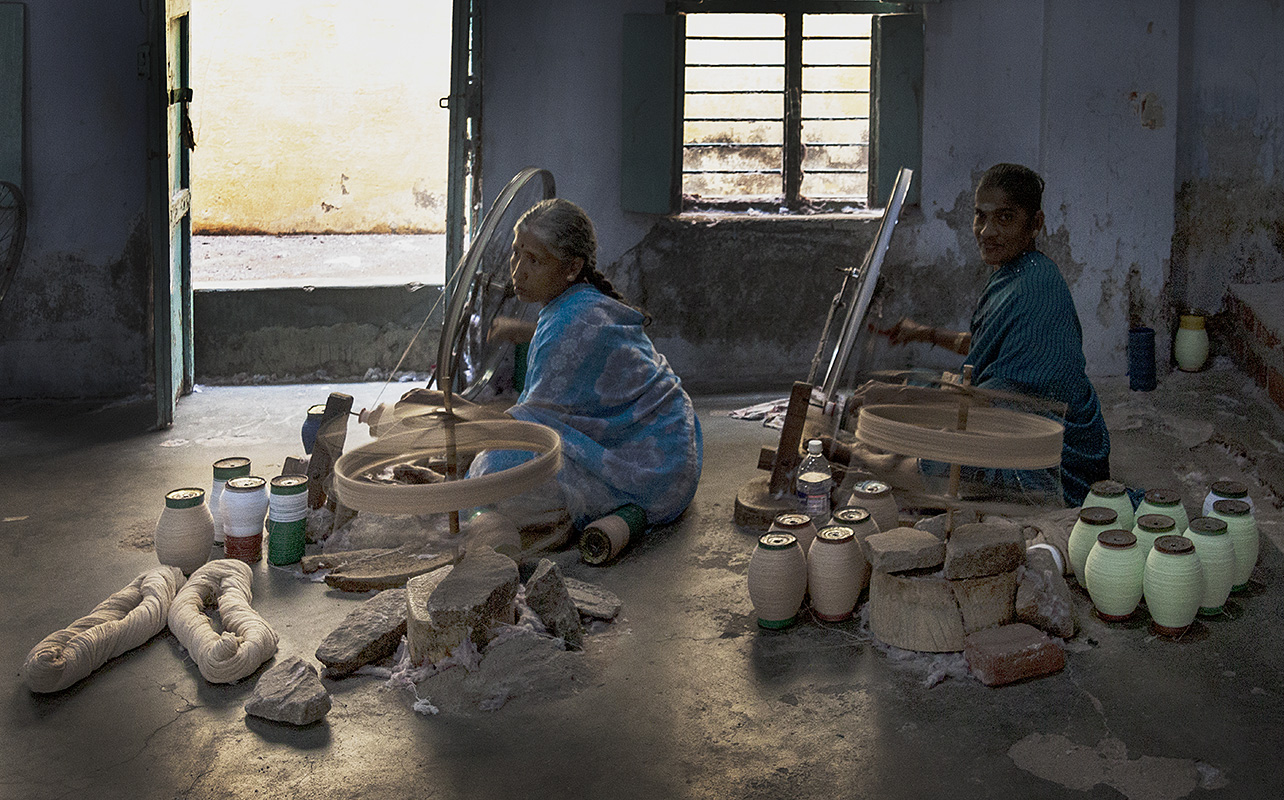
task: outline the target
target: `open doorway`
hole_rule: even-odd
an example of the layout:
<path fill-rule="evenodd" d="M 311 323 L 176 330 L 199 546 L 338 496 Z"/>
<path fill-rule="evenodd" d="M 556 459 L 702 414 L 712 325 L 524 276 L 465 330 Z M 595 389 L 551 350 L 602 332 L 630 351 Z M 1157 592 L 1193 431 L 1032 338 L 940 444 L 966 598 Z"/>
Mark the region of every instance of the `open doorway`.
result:
<path fill-rule="evenodd" d="M 449 113 L 438 101 L 450 94 L 452 0 L 391 0 L 375 4 L 351 0 L 195 0 L 191 10 L 192 85 L 191 120 L 196 147 L 192 155 L 192 282 L 197 289 L 229 285 L 355 285 L 442 284 L 446 255 Z"/>

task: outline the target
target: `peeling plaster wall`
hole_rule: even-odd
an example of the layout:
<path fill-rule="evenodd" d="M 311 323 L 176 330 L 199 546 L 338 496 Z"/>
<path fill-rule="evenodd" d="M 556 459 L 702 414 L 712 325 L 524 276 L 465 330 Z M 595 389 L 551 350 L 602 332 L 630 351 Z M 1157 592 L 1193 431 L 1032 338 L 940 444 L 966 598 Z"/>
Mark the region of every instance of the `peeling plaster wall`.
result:
<path fill-rule="evenodd" d="M 1047 231 L 1042 247 L 1061 265 L 1079 309 L 1090 375 L 1124 373 L 1129 324 L 1163 325 L 1170 305 L 1165 296 L 1173 227 L 1177 128 L 1179 7 L 1165 0 L 1124 3 L 1100 0 L 971 0 L 925 5 L 924 159 L 919 175 L 923 205 L 904 215 L 885 266 L 879 311 L 888 323 L 906 314 L 935 325 L 965 329 L 988 274 L 970 232 L 972 188 L 985 168 L 999 161 L 1023 162 L 1045 174 Z M 872 233 L 872 220 L 798 220 L 772 227 L 760 220 L 725 220 L 717 226 L 624 213 L 618 205 L 619 17 L 624 12 L 662 13 L 662 3 L 634 1 L 625 8 L 568 0 L 515 14 L 512 0 L 490 0 L 484 77 L 484 183 L 491 197 L 514 170 L 529 162 L 550 166 L 558 178 L 560 194 L 586 205 L 602 232 L 602 264 L 629 294 L 644 297 L 656 320 L 651 333 L 689 384 L 754 388 L 773 375 L 775 385 L 805 377 L 827 306 L 839 279 L 825 265 L 859 259 Z M 958 361 L 928 348 L 890 348 L 876 341 L 866 363 L 871 369 L 915 365 L 957 367 Z"/>
<path fill-rule="evenodd" d="M 1228 284 L 1284 281 L 1284 137 L 1284 52 L 1279 45 L 1279 34 L 1284 28 L 1284 2 L 1253 0 L 1190 0 L 1183 4 L 1182 49 L 1184 73 L 1176 225 L 1173 247 L 1173 297 L 1175 304 L 1217 312 L 1222 306 Z"/>
<path fill-rule="evenodd" d="M 136 76 L 136 47 L 146 40 L 146 17 L 136 0 L 43 0 L 27 4 L 27 172 L 28 226 L 25 252 L 0 312 L 0 397 L 120 396 L 138 393 L 149 378 L 149 272 L 146 237 L 145 80 Z"/>
<path fill-rule="evenodd" d="M 381 3 L 352 0 L 221 0 L 217 3 L 195 2 L 192 8 L 192 121 L 198 145 L 192 154 L 192 223 L 197 233 L 441 233 L 445 231 L 449 112 L 437 102 L 450 94 L 451 0 Z"/>

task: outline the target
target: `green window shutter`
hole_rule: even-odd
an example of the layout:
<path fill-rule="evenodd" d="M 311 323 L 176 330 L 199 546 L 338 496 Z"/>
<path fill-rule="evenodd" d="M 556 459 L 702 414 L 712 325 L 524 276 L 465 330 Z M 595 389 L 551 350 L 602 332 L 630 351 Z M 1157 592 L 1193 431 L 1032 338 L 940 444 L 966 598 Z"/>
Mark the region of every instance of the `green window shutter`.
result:
<path fill-rule="evenodd" d="M 882 14 L 873 19 L 871 50 L 872 71 L 871 142 L 869 201 L 872 208 L 885 206 L 900 168 L 909 167 L 921 176 L 924 62 L 923 17 L 919 14 Z M 920 181 L 913 181 L 906 202 L 910 204 L 918 203 Z"/>
<path fill-rule="evenodd" d="M 16 3 L 0 3 L 0 180 L 8 181 L 23 188 L 23 126 L 24 68 L 24 6 Z"/>
<path fill-rule="evenodd" d="M 681 173 L 680 106 L 680 72 L 677 66 L 680 17 L 676 15 L 625 14 L 623 19 L 621 161 L 621 206 L 623 210 L 656 214 L 669 214 L 678 211 Z"/>

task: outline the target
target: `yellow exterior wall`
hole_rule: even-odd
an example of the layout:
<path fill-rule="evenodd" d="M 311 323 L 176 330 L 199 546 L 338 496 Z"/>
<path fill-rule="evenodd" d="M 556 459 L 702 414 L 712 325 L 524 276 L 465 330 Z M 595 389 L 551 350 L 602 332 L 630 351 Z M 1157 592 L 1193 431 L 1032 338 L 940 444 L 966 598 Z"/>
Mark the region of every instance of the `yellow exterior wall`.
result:
<path fill-rule="evenodd" d="M 436 0 L 192 0 L 191 23 L 193 100 L 190 111 L 197 145 L 192 155 L 192 204 L 194 233 L 444 233 L 448 161 L 448 113 L 437 101 L 449 94 L 451 0 Z"/>

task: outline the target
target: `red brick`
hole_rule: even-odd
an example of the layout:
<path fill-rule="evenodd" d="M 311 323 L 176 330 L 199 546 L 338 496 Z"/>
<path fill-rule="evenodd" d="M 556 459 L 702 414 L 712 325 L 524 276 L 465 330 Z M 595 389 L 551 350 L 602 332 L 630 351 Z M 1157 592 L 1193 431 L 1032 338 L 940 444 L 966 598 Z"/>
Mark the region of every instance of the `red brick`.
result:
<path fill-rule="evenodd" d="M 1025 623 L 1014 623 L 980 631 L 966 636 L 964 655 L 973 674 L 987 686 L 999 686 L 1030 678 L 1040 677 L 1060 671 L 1066 665 L 1063 647 L 1041 631 Z"/>

